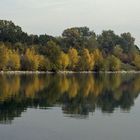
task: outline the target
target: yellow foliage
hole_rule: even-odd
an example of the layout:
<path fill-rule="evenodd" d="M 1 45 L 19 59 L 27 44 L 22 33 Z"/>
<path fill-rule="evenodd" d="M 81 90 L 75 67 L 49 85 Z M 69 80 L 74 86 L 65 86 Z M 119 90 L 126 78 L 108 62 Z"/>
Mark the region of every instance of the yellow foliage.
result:
<path fill-rule="evenodd" d="M 0 48 L 0 70 L 5 70 L 8 60 L 8 49 L 4 46 L 6 45 L 1 45 Z"/>
<path fill-rule="evenodd" d="M 74 70 L 78 62 L 79 58 L 77 50 L 73 48 L 70 48 L 68 52 L 69 60 L 69 65 L 72 70 Z"/>
<path fill-rule="evenodd" d="M 88 49 L 83 49 L 83 50 L 80 57 L 79 64 L 79 69 L 82 70 L 93 70 L 94 65 L 95 63 L 94 59 L 94 55 L 89 53 Z"/>
<path fill-rule="evenodd" d="M 137 68 L 138 69 L 140 70 L 140 55 L 139 54 L 135 54 L 133 62 L 134 64 Z"/>
<path fill-rule="evenodd" d="M 25 55 L 26 64 L 25 65 L 27 70 L 38 70 L 39 63 L 39 59 L 37 54 L 36 54 L 34 49 L 27 49 Z"/>
<path fill-rule="evenodd" d="M 103 57 L 101 51 L 99 49 L 95 49 L 92 53 L 93 53 L 95 61 L 98 61 L 103 59 Z"/>
<path fill-rule="evenodd" d="M 8 59 L 7 69 L 10 70 L 19 70 L 20 68 L 20 57 L 18 53 L 19 52 L 9 50 L 8 53 L 9 58 Z"/>
<path fill-rule="evenodd" d="M 46 71 L 50 69 L 50 60 L 49 62 L 48 58 L 46 58 L 42 55 L 38 55 L 38 59 L 39 63 L 38 69 L 41 71 Z"/>
<path fill-rule="evenodd" d="M 61 52 L 60 56 L 58 61 L 60 66 L 62 69 L 63 70 L 67 69 L 66 68 L 69 64 L 69 59 L 68 55 L 63 52 Z"/>

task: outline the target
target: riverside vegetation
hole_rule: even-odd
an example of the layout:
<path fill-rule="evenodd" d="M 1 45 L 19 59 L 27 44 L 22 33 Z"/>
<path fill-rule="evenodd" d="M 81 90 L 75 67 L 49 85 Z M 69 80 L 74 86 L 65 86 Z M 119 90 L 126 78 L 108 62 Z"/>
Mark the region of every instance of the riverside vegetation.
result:
<path fill-rule="evenodd" d="M 137 45 L 135 45 L 135 40 L 130 33 L 123 33 L 120 35 L 116 35 L 112 30 L 104 31 L 99 35 L 96 35 L 94 31 L 90 31 L 88 27 L 77 27 L 71 28 L 64 30 L 61 37 L 55 37 L 44 34 L 45 35 L 29 35 L 22 31 L 21 27 L 15 25 L 12 21 L 0 20 L 0 71 L 98 71 L 122 71 L 120 70 L 129 71 L 133 70 L 138 72 L 140 69 L 140 51 Z"/>

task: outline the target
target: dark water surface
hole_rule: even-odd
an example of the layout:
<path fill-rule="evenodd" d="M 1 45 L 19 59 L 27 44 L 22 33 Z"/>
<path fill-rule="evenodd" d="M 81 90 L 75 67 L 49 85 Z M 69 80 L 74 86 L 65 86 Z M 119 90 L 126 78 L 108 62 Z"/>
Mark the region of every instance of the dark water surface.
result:
<path fill-rule="evenodd" d="M 0 75 L 0 140 L 140 140 L 140 100 L 139 96 L 140 90 L 140 74 L 106 74 L 94 75 L 90 74 L 46 75 L 38 75 Z"/>

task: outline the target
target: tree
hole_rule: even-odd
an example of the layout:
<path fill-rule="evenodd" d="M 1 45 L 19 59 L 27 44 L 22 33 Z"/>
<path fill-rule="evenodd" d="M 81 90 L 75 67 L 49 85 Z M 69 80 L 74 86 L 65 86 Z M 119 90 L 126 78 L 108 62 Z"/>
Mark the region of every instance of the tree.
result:
<path fill-rule="evenodd" d="M 4 44 L 0 44 L 0 70 L 5 70 L 8 60 L 8 49 L 6 48 Z"/>
<path fill-rule="evenodd" d="M 62 35 L 64 39 L 63 38 L 64 44 L 64 46 L 67 48 L 73 47 L 77 49 L 80 49 L 85 47 L 86 45 L 87 47 L 87 43 L 88 39 L 92 36 L 95 36 L 95 34 L 92 30 L 91 32 L 88 27 L 75 27 L 73 28 L 69 28 L 65 30 L 64 31 L 62 34 Z"/>
<path fill-rule="evenodd" d="M 122 34 L 121 35 L 121 45 L 125 53 L 131 52 L 129 51 L 133 48 L 135 48 L 135 43 L 134 45 L 135 41 L 135 37 L 134 39 L 130 33 L 124 33 Z"/>
<path fill-rule="evenodd" d="M 60 46 L 58 45 L 53 41 L 48 41 L 47 45 L 44 49 L 42 53 L 44 55 L 49 59 L 51 64 L 49 65 L 51 65 L 51 69 L 55 71 L 59 69 L 58 59 L 59 59 L 61 53 Z"/>
<path fill-rule="evenodd" d="M 34 49 L 27 49 L 24 56 L 22 56 L 21 61 L 22 66 L 22 70 L 34 71 L 38 70 L 39 62 L 38 56 L 35 52 Z"/>
<path fill-rule="evenodd" d="M 113 49 L 113 53 L 115 56 L 120 58 L 123 54 L 123 50 L 121 46 L 120 45 L 116 45 Z"/>
<path fill-rule="evenodd" d="M 38 70 L 41 71 L 46 71 L 50 70 L 50 63 L 49 59 L 44 57 L 45 56 L 39 55 L 38 56 L 39 63 Z"/>
<path fill-rule="evenodd" d="M 96 64 L 95 67 L 95 71 L 108 71 L 109 70 L 108 66 L 108 62 L 107 61 L 103 59 L 99 59 Z"/>
<path fill-rule="evenodd" d="M 78 69 L 84 71 L 82 70 L 87 70 L 85 71 L 89 70 L 93 70 L 94 63 L 95 63 L 94 59 L 94 55 L 89 53 L 88 49 L 83 49 L 80 56 L 79 60 Z"/>
<path fill-rule="evenodd" d="M 106 64 L 107 62 L 107 69 L 108 67 L 110 71 L 119 71 L 121 67 L 121 62 L 118 58 L 113 55 L 109 56 L 108 56 L 107 60 Z"/>
<path fill-rule="evenodd" d="M 62 70 L 65 70 L 66 68 L 69 64 L 69 59 L 68 55 L 63 52 L 61 52 L 61 53 L 58 60 L 60 67 Z"/>
<path fill-rule="evenodd" d="M 56 38 L 45 34 L 46 35 L 40 35 L 38 38 L 39 44 L 44 45 L 44 46 L 47 45 L 47 42 L 52 40 L 55 41 L 56 41 Z"/>
<path fill-rule="evenodd" d="M 23 32 L 21 27 L 14 24 L 12 21 L 0 20 L 0 70 L 38 70 L 45 71 L 49 70 L 52 71 L 65 70 L 65 69 L 74 71 L 79 70 L 88 70 L 101 71 L 110 70 L 115 71 L 120 69 L 127 70 L 139 70 L 139 60 L 140 50 L 135 43 L 135 38 L 129 33 L 123 33 L 120 35 L 115 34 L 113 30 L 104 30 L 101 34 L 97 35 L 91 30 L 87 27 L 77 27 L 69 28 L 63 31 L 62 36 L 56 37 L 50 36 L 46 34 L 38 35 L 33 34 L 29 35 L 27 33 Z"/>
<path fill-rule="evenodd" d="M 78 53 L 76 49 L 72 48 L 71 47 L 68 51 L 69 61 L 69 67 L 71 70 L 75 70 L 76 67 L 79 59 Z"/>
<path fill-rule="evenodd" d="M 22 31 L 21 27 L 18 26 L 13 23 L 12 21 L 0 20 L 0 41 L 15 43 L 18 42 L 26 42 L 28 37 L 28 35 Z"/>
<path fill-rule="evenodd" d="M 101 51 L 97 48 L 98 49 L 96 49 L 92 52 L 94 56 L 95 61 L 98 61 L 99 59 L 103 59 L 103 56 Z"/>
<path fill-rule="evenodd" d="M 20 57 L 18 53 L 19 52 L 9 50 L 8 53 L 9 58 L 7 64 L 7 69 L 10 70 L 19 70 L 20 68 Z"/>
<path fill-rule="evenodd" d="M 98 43 L 96 35 L 94 35 L 90 37 L 89 38 L 87 42 L 86 48 L 91 52 L 98 48 L 99 48 L 99 43 Z"/>
<path fill-rule="evenodd" d="M 135 54 L 134 58 L 133 63 L 139 71 L 140 69 L 140 54 Z"/>
<path fill-rule="evenodd" d="M 92 53 L 94 56 L 95 65 L 94 68 L 95 71 L 101 71 L 105 69 L 104 66 L 104 61 L 103 56 L 101 51 L 97 48 L 98 49 L 95 49 Z"/>
<path fill-rule="evenodd" d="M 114 31 L 110 30 L 106 31 L 103 31 L 101 35 L 99 35 L 97 39 L 99 43 L 101 50 L 102 48 L 104 52 L 105 50 L 105 53 L 112 53 L 113 47 L 117 45 L 118 44 L 120 40 L 119 36 L 114 33 Z"/>

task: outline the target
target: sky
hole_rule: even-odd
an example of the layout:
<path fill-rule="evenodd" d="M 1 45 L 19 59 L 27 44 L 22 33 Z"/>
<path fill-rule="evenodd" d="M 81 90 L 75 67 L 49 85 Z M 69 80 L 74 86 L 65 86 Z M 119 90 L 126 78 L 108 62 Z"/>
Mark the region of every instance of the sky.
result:
<path fill-rule="evenodd" d="M 17 25 L 21 26 L 24 31 L 30 34 L 43 34 L 45 33 L 50 35 L 57 36 L 61 35 L 64 29 L 72 27 L 79 27 L 86 26 L 93 30 L 98 34 L 102 32 L 102 30 L 106 30 L 110 29 L 115 31 L 115 33 L 119 34 L 125 32 L 130 32 L 136 39 L 136 44 L 140 46 L 140 7 L 139 9 L 140 4 L 140 0 L 0 0 L 0 19 L 11 20 Z"/>

